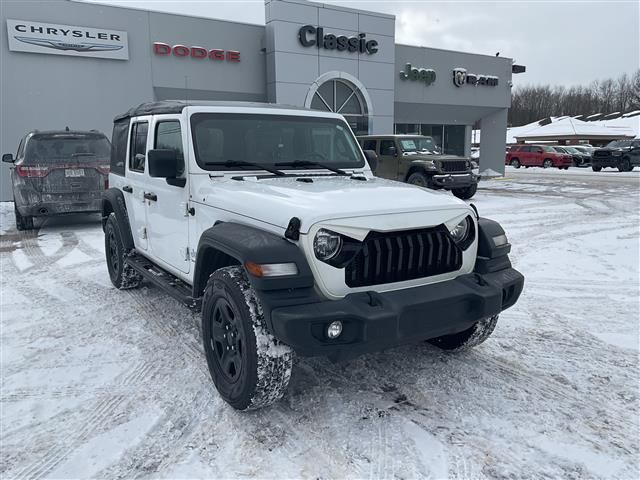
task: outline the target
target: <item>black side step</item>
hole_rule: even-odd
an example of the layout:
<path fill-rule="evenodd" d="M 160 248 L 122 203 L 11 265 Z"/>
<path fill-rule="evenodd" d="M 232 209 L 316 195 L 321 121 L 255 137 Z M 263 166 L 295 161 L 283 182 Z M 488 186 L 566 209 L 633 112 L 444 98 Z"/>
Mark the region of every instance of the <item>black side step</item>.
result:
<path fill-rule="evenodd" d="M 193 311 L 200 311 L 201 307 L 201 298 L 194 299 L 192 296 L 192 288 L 187 284 L 170 273 L 143 257 L 135 254 L 130 256 L 126 260 L 127 264 L 129 265 L 147 280 L 184 304 Z"/>

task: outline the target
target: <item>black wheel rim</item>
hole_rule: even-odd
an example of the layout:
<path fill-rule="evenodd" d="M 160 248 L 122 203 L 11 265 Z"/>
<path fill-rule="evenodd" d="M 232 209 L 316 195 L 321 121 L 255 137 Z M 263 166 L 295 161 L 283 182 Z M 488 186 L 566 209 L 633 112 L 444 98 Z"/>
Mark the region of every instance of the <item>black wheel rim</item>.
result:
<path fill-rule="evenodd" d="M 244 346 L 245 344 L 243 331 L 239 315 L 225 298 L 219 298 L 214 305 L 211 321 L 211 347 L 216 361 L 221 371 L 228 381 L 233 382 L 237 381 L 242 371 Z"/>
<path fill-rule="evenodd" d="M 114 273 L 118 272 L 120 261 L 115 235 L 113 228 L 108 228 L 108 248 L 107 253 L 110 267 Z"/>

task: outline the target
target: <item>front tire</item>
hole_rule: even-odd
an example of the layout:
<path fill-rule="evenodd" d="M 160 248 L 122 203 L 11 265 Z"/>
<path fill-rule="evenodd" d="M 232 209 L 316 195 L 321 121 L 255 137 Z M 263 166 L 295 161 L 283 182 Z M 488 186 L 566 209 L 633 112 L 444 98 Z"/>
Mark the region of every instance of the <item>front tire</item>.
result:
<path fill-rule="evenodd" d="M 477 190 L 477 184 L 473 184 L 465 188 L 453 189 L 452 192 L 456 197 L 464 200 L 469 199 L 473 197 Z"/>
<path fill-rule="evenodd" d="M 602 169 L 602 167 L 600 166 L 592 166 L 592 170 L 595 172 L 600 172 Z"/>
<path fill-rule="evenodd" d="M 479 345 L 488 339 L 493 332 L 497 323 L 499 317 L 497 315 L 480 320 L 465 331 L 454 334 L 438 337 L 428 340 L 428 342 L 444 350 L 455 351 L 462 351 Z"/>
<path fill-rule="evenodd" d="M 125 251 L 121 233 L 115 214 L 112 212 L 107 219 L 105 226 L 105 252 L 108 270 L 111 282 L 117 289 L 127 289 L 139 287 L 142 277 L 129 265 L 125 263 L 126 256 L 129 252 Z"/>
<path fill-rule="evenodd" d="M 428 188 L 429 186 L 429 182 L 428 178 L 424 173 L 420 172 L 413 172 L 407 179 L 407 183 L 418 186 Z"/>
<path fill-rule="evenodd" d="M 202 327 L 204 348 L 212 380 L 222 398 L 234 408 L 240 410 L 256 409 L 270 405 L 282 398 L 287 389 L 291 373 L 294 355 L 290 347 L 281 343 L 269 332 L 264 318 L 261 304 L 250 284 L 243 268 L 238 265 L 219 269 L 211 275 L 204 292 L 202 307 Z"/>
<path fill-rule="evenodd" d="M 550 168 L 554 165 L 553 164 L 552 160 L 548 159 L 545 159 L 542 166 L 546 169 L 546 168 Z"/>
<path fill-rule="evenodd" d="M 32 216 L 22 216 L 15 205 L 14 207 L 15 219 L 16 223 L 16 227 L 18 231 L 32 230 L 34 227 L 34 220 Z"/>
<path fill-rule="evenodd" d="M 518 167 L 519 169 L 521 165 L 519 159 L 515 158 L 511 160 L 511 166 L 517 169 Z"/>

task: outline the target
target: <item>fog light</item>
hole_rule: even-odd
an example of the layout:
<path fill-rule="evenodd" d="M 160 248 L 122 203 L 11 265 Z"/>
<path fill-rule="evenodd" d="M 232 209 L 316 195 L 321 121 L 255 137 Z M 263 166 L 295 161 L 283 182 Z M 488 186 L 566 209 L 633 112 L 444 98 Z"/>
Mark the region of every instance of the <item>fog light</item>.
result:
<path fill-rule="evenodd" d="M 341 334 L 342 330 L 342 322 L 340 321 L 334 321 L 328 326 L 327 330 L 327 334 L 328 338 L 333 339 L 337 338 Z"/>

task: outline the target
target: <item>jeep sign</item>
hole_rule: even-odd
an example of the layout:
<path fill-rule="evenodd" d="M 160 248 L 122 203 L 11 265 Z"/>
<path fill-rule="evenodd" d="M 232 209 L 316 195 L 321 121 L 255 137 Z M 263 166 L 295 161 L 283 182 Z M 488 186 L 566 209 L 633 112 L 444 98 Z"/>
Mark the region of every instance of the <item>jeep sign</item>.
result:
<path fill-rule="evenodd" d="M 19 20 L 7 19 L 8 46 L 11 51 L 74 56 L 102 58 L 122 60 L 128 60 L 128 43 L 127 32 L 107 29 L 65 25 Z"/>
<path fill-rule="evenodd" d="M 413 67 L 411 63 L 407 63 L 404 70 L 400 72 L 400 78 L 404 80 L 408 79 L 410 80 L 424 82 L 426 86 L 428 86 L 434 83 L 436 79 L 436 73 L 434 69 L 417 68 Z"/>
<path fill-rule="evenodd" d="M 324 34 L 324 27 L 317 27 L 310 25 L 300 27 L 298 36 L 300 44 L 305 47 L 310 47 L 315 46 L 318 48 L 323 48 L 329 50 L 333 50 L 374 54 L 378 51 L 378 42 L 375 40 L 366 40 L 366 33 L 360 33 L 357 37 L 338 36 L 331 34 Z"/>

